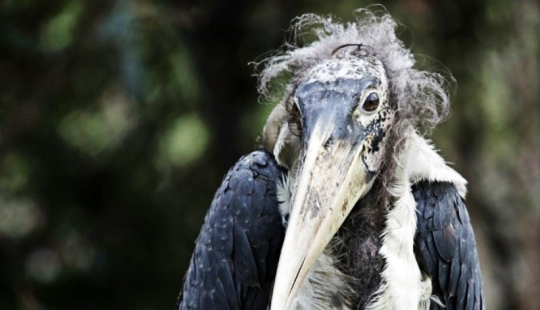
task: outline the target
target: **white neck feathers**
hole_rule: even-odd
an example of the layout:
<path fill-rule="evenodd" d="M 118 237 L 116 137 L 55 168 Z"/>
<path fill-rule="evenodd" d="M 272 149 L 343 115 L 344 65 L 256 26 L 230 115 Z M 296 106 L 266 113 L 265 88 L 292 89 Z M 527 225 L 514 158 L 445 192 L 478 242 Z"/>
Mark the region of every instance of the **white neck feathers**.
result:
<path fill-rule="evenodd" d="M 386 221 L 386 227 L 383 233 L 383 243 L 379 252 L 386 260 L 386 266 L 383 272 L 383 283 L 376 296 L 377 296 L 367 308 L 372 310 L 393 309 L 413 310 L 420 309 L 429 309 L 432 289 L 431 279 L 422 276 L 413 251 L 414 239 L 416 228 L 416 203 L 411 191 L 411 186 L 421 180 L 450 182 L 454 184 L 462 197 L 466 194 L 466 180 L 454 170 L 448 166 L 442 157 L 436 152 L 431 144 L 411 129 L 406 135 L 406 140 L 403 150 L 397 157 L 397 165 L 395 175 L 395 181 L 389 189 L 390 194 L 395 197 L 396 201 L 388 213 Z"/>

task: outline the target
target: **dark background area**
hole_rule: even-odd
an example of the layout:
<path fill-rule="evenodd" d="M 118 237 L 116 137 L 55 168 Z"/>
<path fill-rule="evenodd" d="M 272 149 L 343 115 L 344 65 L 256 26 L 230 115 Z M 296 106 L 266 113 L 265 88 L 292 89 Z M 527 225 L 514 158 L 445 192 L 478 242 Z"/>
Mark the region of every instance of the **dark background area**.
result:
<path fill-rule="evenodd" d="M 259 104 L 253 67 L 247 62 L 263 59 L 268 52 L 277 49 L 291 36 L 286 34 L 292 18 L 304 13 L 332 14 L 343 21 L 353 21 L 353 10 L 370 5 L 372 1 L 218 1 L 4 0 L 0 2 L 0 309 L 173 309 L 202 219 L 224 174 L 241 155 L 251 151 L 272 106 Z M 382 3 L 401 24 L 400 36 L 416 55 L 420 68 L 448 68 L 459 82 L 454 94 L 452 118 L 433 131 L 433 139 L 447 160 L 470 181 L 467 202 L 475 226 L 489 309 L 540 309 L 540 109 L 539 64 L 540 4 L 534 0 L 456 1 L 408 0 Z"/>

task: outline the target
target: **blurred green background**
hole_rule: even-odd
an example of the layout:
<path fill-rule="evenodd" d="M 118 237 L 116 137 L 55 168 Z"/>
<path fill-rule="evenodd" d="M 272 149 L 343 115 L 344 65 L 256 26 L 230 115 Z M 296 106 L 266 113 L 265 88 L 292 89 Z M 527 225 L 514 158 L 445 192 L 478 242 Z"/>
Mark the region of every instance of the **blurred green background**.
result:
<path fill-rule="evenodd" d="M 374 3 L 370 1 L 292 1 L 282 0 L 242 1 L 8 0 L 0 1 L 0 309 L 36 310 L 47 309 L 173 309 L 202 219 L 224 174 L 241 155 L 251 151 L 272 106 L 259 104 L 253 68 L 247 64 L 280 47 L 290 36 L 285 33 L 293 17 L 305 13 L 333 14 L 347 22 L 353 19 L 352 10 Z M 469 180 L 468 204 L 476 230 L 489 309 L 540 309 L 540 100 L 539 73 L 540 5 L 536 0 L 452 1 L 411 0 L 382 2 L 390 13 L 404 25 L 399 35 L 418 57 L 420 68 L 447 67 L 459 82 L 454 97 L 452 118 L 434 131 L 433 139 L 447 159 Z"/>

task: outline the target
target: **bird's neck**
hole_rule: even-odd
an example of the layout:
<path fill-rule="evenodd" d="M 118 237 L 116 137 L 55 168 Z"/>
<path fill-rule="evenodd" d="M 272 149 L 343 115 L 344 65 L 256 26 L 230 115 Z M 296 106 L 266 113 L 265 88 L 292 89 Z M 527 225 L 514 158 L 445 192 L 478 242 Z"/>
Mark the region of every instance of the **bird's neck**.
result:
<path fill-rule="evenodd" d="M 345 274 L 349 275 L 348 287 L 354 293 L 347 297 L 349 304 L 354 305 L 354 309 L 363 309 L 381 284 L 381 275 L 386 263 L 379 252 L 382 242 L 382 233 L 384 229 L 384 218 L 389 202 L 389 196 L 381 182 L 375 181 L 371 191 L 357 203 L 334 238 L 334 252 L 339 263 L 337 267 Z"/>

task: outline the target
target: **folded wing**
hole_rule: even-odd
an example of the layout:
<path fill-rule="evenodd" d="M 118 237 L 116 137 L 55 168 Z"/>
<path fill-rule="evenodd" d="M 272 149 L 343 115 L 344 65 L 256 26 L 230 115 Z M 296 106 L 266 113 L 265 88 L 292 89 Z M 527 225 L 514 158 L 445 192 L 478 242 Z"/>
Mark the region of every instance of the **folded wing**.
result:
<path fill-rule="evenodd" d="M 202 226 L 178 302 L 178 309 L 267 309 L 284 236 L 284 231 L 276 197 L 276 184 L 281 177 L 282 172 L 271 154 L 258 151 L 241 158 L 227 174 L 216 194 Z"/>
<path fill-rule="evenodd" d="M 417 230 L 415 241 L 418 259 L 425 272 L 429 275 L 432 280 L 433 293 L 446 308 L 444 308 L 432 301 L 430 309 L 462 310 L 485 309 L 480 269 L 475 238 L 466 207 L 462 198 L 452 183 L 420 181 L 412 187 L 414 197 L 417 203 Z"/>

